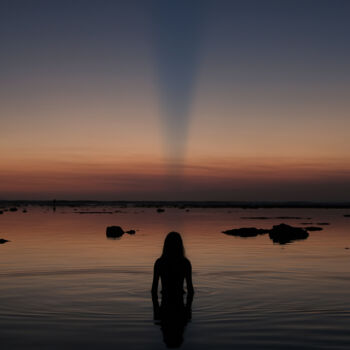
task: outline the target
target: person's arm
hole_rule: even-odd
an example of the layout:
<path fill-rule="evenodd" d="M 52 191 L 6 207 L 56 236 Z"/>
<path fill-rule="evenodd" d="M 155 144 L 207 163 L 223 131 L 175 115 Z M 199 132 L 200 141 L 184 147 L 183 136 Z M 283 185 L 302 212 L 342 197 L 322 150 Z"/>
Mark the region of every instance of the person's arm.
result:
<path fill-rule="evenodd" d="M 185 310 L 187 315 L 187 318 L 190 319 L 192 318 L 192 310 L 191 310 L 194 294 L 194 290 L 192 280 L 192 269 L 190 261 L 188 261 L 185 278 L 186 278 L 187 295 L 186 302 Z"/>
<path fill-rule="evenodd" d="M 185 278 L 186 280 L 186 285 L 187 289 L 188 297 L 191 296 L 193 297 L 194 291 L 192 280 L 192 267 L 190 262 L 188 259 L 188 263 L 187 265 Z"/>
<path fill-rule="evenodd" d="M 158 287 L 160 275 L 159 268 L 159 261 L 157 260 L 154 265 L 154 269 L 153 278 L 152 288 L 151 293 L 152 291 L 152 297 L 158 297 Z"/>
<path fill-rule="evenodd" d="M 158 299 L 158 287 L 160 274 L 159 271 L 159 264 L 158 260 L 157 260 L 154 265 L 154 270 L 152 288 L 151 292 L 152 294 L 153 309 L 154 315 L 154 320 L 159 320 L 160 318 L 160 307 Z"/>

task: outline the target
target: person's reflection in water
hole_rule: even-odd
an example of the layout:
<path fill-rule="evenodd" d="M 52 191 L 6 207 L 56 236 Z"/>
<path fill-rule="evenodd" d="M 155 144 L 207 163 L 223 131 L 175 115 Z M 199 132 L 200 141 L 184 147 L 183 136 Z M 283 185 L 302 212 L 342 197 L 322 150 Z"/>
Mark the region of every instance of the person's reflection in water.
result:
<path fill-rule="evenodd" d="M 175 232 L 170 232 L 165 239 L 162 256 L 156 260 L 154 267 L 154 272 L 152 288 L 152 295 L 154 315 L 154 321 L 160 321 L 161 327 L 165 344 L 170 348 L 181 347 L 183 340 L 183 335 L 186 324 L 191 318 L 191 308 L 194 292 L 192 281 L 192 269 L 190 261 L 185 257 L 182 239 L 179 233 Z M 159 305 L 158 296 L 158 289 L 159 279 L 161 279 L 162 289 L 161 294 L 162 296 L 161 305 Z M 184 280 L 186 280 L 187 293 L 186 304 L 184 302 Z"/>

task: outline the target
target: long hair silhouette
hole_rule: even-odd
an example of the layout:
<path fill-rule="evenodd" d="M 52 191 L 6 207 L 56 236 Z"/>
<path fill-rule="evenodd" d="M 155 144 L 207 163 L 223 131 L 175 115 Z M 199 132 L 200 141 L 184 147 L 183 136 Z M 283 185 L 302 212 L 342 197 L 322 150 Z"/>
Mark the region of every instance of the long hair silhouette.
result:
<path fill-rule="evenodd" d="M 166 259 L 180 259 L 185 257 L 185 252 L 183 242 L 180 234 L 177 232 L 171 231 L 167 236 L 164 242 L 163 251 L 161 258 Z"/>

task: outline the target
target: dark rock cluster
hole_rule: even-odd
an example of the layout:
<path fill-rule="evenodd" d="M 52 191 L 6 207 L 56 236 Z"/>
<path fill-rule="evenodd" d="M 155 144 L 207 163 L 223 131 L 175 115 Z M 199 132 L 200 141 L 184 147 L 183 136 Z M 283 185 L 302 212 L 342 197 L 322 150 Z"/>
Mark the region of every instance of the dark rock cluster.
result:
<path fill-rule="evenodd" d="M 223 231 L 223 233 L 230 235 L 242 237 L 255 237 L 269 232 L 269 230 L 254 228 L 256 227 L 250 227 L 246 228 L 242 228 L 234 229 Z"/>
<path fill-rule="evenodd" d="M 309 235 L 308 231 L 318 231 L 323 229 L 321 228 L 312 226 L 304 228 L 299 227 L 295 227 L 282 223 L 278 225 L 274 225 L 271 229 L 261 229 L 253 227 L 240 228 L 223 231 L 223 233 L 230 235 L 241 237 L 255 237 L 259 235 L 266 234 L 268 233 L 271 240 L 275 243 L 284 244 L 292 242 L 297 240 L 301 240 L 308 239 Z"/>
<path fill-rule="evenodd" d="M 132 235 L 136 233 L 136 230 L 130 229 L 132 230 L 125 231 L 119 226 L 110 226 L 106 228 L 106 234 L 107 238 L 116 239 L 116 238 L 120 238 L 125 233 Z"/>
<path fill-rule="evenodd" d="M 296 240 L 302 240 L 307 239 L 309 235 L 306 229 L 303 228 L 290 226 L 282 223 L 283 224 L 272 226 L 274 227 L 270 230 L 269 235 L 270 239 L 275 243 L 284 244 L 289 243 Z"/>
<path fill-rule="evenodd" d="M 108 226 L 106 230 L 106 236 L 109 238 L 116 238 L 120 237 L 124 234 L 124 230 L 119 226 Z"/>

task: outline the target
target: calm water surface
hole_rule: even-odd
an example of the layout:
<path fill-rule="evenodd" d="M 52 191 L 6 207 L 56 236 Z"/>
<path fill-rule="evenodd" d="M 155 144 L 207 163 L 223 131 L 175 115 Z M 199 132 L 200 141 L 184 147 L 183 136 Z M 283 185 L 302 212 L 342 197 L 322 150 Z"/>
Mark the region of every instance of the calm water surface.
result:
<path fill-rule="evenodd" d="M 171 229 L 182 233 L 187 255 L 192 263 L 195 294 L 192 310 L 192 319 L 181 336 L 183 349 L 350 349 L 350 248 L 350 219 L 344 216 L 350 211 L 330 209 L 192 209 L 188 212 L 173 208 L 159 214 L 153 209 L 100 207 L 96 210 L 123 211 L 111 214 L 79 214 L 69 207 L 59 208 L 54 213 L 48 208 L 28 207 L 28 213 L 7 212 L 0 216 L 0 237 L 12 241 L 0 246 L 0 340 L 3 349 L 145 349 L 165 349 L 166 345 L 161 327 L 153 321 L 152 301 L 150 293 L 153 263 L 160 254 L 165 236 Z M 300 226 L 302 222 L 330 222 L 321 232 L 310 232 L 309 239 L 284 245 L 273 244 L 267 235 L 251 238 L 232 237 L 221 233 L 225 229 L 253 226 L 267 228 L 282 222 Z M 108 225 L 119 225 L 126 229 L 138 229 L 135 235 L 125 235 L 118 240 L 106 239 L 105 230 Z M 277 219 L 276 216 L 297 216 L 310 219 Z M 251 216 L 267 216 L 273 218 L 262 220 L 241 218 Z M 81 207 L 77 211 L 94 209 Z"/>

